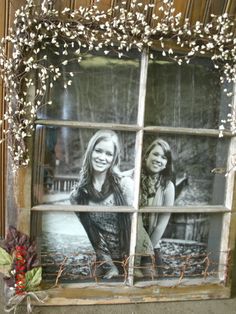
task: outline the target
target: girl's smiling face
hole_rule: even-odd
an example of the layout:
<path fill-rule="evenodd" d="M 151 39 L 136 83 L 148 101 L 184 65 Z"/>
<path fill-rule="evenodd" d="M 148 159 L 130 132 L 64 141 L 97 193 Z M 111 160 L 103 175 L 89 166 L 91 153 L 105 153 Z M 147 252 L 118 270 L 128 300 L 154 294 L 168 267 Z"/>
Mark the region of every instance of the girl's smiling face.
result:
<path fill-rule="evenodd" d="M 149 171 L 154 174 L 158 173 L 165 169 L 167 164 L 167 158 L 161 146 L 160 145 L 156 145 L 150 152 L 147 158 L 146 159 L 146 166 L 148 170 Z"/>
<path fill-rule="evenodd" d="M 92 167 L 95 172 L 100 172 L 98 173 L 106 172 L 111 167 L 114 156 L 115 150 L 113 142 L 110 140 L 102 140 L 96 144 L 92 152 L 91 159 Z"/>

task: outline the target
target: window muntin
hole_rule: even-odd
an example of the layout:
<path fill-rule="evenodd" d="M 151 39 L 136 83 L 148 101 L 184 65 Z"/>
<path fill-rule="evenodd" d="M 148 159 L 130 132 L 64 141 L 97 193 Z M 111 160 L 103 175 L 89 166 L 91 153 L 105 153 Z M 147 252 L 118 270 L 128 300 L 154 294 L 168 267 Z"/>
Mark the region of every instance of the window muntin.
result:
<path fill-rule="evenodd" d="M 144 149 L 145 144 L 147 137 L 145 130 L 149 133 L 155 131 L 155 135 L 162 136 L 163 129 L 156 124 L 152 126 L 152 124 L 143 120 L 142 118 L 145 107 L 145 89 L 148 88 L 148 83 L 146 87 L 146 78 L 148 78 L 147 65 L 147 57 L 145 53 L 141 63 L 139 95 L 138 103 L 139 105 L 137 114 L 138 118 L 138 125 L 126 124 L 128 125 L 118 124 L 123 121 L 117 121 L 114 123 L 108 123 L 111 121 L 105 121 L 105 124 L 100 124 L 104 128 L 106 127 L 111 128 L 116 131 L 122 131 L 124 132 L 131 129 L 138 131 L 136 134 L 135 156 L 136 160 L 135 164 L 134 183 L 134 195 L 135 195 L 133 211 L 132 220 L 132 230 L 130 252 L 131 258 L 135 252 L 135 248 L 139 241 L 138 236 L 135 236 L 134 233 L 137 227 L 136 223 L 137 219 L 137 212 L 139 210 L 148 212 L 148 210 L 140 208 L 136 200 L 139 198 L 139 187 L 141 163 L 141 153 Z M 180 141 L 178 136 L 173 137 L 173 133 L 181 134 L 181 138 L 189 138 L 188 143 L 194 142 L 199 144 L 202 141 L 207 143 L 206 147 L 214 151 L 212 158 L 211 164 L 215 166 L 222 165 L 222 159 L 224 163 L 225 160 L 220 152 L 220 144 L 215 144 L 220 141 L 217 139 L 218 135 L 216 130 L 209 130 L 208 125 L 204 126 L 207 129 L 201 129 L 200 132 L 201 138 L 195 137 L 191 138 L 189 135 L 196 135 L 195 130 L 191 127 L 183 129 L 180 127 L 175 125 L 170 127 L 167 126 L 164 130 L 165 136 L 168 140 L 172 138 L 173 143 Z M 89 129 L 94 129 L 98 128 L 99 120 L 89 122 L 89 124 L 84 120 L 72 121 L 68 120 L 65 124 L 65 120 L 54 120 L 54 115 L 52 112 L 51 116 L 39 116 L 39 118 L 46 118 L 46 120 L 39 120 L 38 124 L 45 125 L 49 128 L 62 125 L 77 127 L 84 127 L 89 125 Z M 204 204 L 200 204 L 203 209 L 205 205 L 212 205 L 207 207 L 207 211 L 212 214 L 216 211 L 220 211 L 223 212 L 228 210 L 224 207 L 214 207 L 214 204 L 223 204 L 225 185 L 225 178 L 222 179 L 222 173 L 219 178 L 217 173 L 217 176 L 221 186 L 223 183 L 223 188 L 219 197 L 215 202 L 211 204 L 210 199 L 204 201 Z M 187 216 L 193 213 L 199 213 L 199 204 L 197 202 L 192 204 L 188 210 L 189 203 L 187 202 L 179 205 L 179 210 L 175 210 L 175 207 L 168 208 L 168 212 L 178 212 L 180 210 L 185 211 Z M 53 209 L 54 214 L 56 210 L 64 211 L 66 207 L 55 204 L 51 207 L 46 204 L 42 204 L 41 206 L 37 206 L 37 200 L 33 209 L 36 214 L 38 209 L 46 212 Z M 135 259 L 130 258 L 129 269 L 131 271 L 129 274 L 129 284 L 133 283 L 134 274 L 132 270 L 135 269 Z M 213 242 L 215 243 L 215 247 L 219 248 L 220 243 L 220 227 L 218 231 L 219 238 L 214 236 Z M 218 253 L 217 258 L 217 263 L 222 260 L 225 261 L 224 252 Z M 155 207 L 151 210 L 156 213 L 165 211 L 165 208 Z M 78 204 L 77 207 L 71 207 L 71 211 L 83 211 L 82 207 Z M 222 141 L 224 148 L 227 152 L 227 142 L 224 138 Z M 93 212 L 101 211 L 98 205 L 92 208 Z M 67 107 L 62 96 L 61 100 L 66 111 Z M 106 211 L 114 211 L 112 206 L 106 208 Z M 215 182 L 210 181 L 211 189 L 213 189 Z M 34 187 L 38 185 L 38 179 L 35 180 Z M 84 209 L 84 211 L 90 211 L 91 207 L 87 209 Z M 225 215 L 221 213 L 221 219 L 223 219 Z M 222 248 L 226 248 L 226 246 L 221 246 L 220 249 L 222 252 Z M 194 145 L 189 144 L 194 151 Z M 207 170 L 211 171 L 210 167 L 207 166 Z M 206 151 L 202 155 L 207 156 Z M 142 139 L 144 136 L 144 141 L 142 145 Z M 47 224 L 45 218 L 43 223 Z M 209 140 L 209 135 L 213 137 Z M 217 117 L 220 110 L 217 111 Z M 38 172 L 36 167 L 34 171 Z M 184 145 L 184 140 L 181 144 Z M 130 211 L 127 206 L 127 211 Z M 49 120 L 53 118 L 54 121 Z M 116 208 L 115 211 L 119 212 Z M 158 86 L 156 88 L 158 91 Z M 44 174 L 41 179 L 44 177 Z"/>

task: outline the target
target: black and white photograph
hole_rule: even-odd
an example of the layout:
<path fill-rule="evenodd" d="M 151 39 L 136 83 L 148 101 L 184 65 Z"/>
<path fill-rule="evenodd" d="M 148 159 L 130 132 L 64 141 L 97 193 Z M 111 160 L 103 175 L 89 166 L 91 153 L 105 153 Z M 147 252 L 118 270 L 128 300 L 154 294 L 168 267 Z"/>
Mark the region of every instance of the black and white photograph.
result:
<path fill-rule="evenodd" d="M 45 154 L 39 157 L 41 162 L 36 163 L 36 169 L 43 165 L 41 171 L 44 171 L 43 182 L 35 186 L 41 186 L 41 202 L 45 204 L 105 206 L 109 207 L 116 206 L 132 206 L 134 185 L 133 179 L 135 134 L 102 129 L 96 131 L 88 130 L 68 129 L 56 130 L 39 128 L 39 136 L 45 136 Z M 51 252 L 58 252 L 52 255 L 56 264 L 60 263 L 66 249 L 69 256 L 77 261 L 81 259 L 86 261 L 85 265 L 77 268 L 77 276 L 91 277 L 98 276 L 107 279 L 118 277 L 120 273 L 124 275 L 124 268 L 121 262 L 129 256 L 129 252 L 131 228 L 131 217 L 129 213 L 118 212 L 82 212 L 46 213 L 42 215 L 42 258 L 45 254 L 45 264 Z M 84 146 L 84 151 L 78 151 L 77 147 L 81 149 L 81 138 L 89 140 Z M 36 202 L 39 194 L 39 189 L 35 195 Z M 59 141 L 61 145 L 57 143 L 57 135 L 60 134 Z M 66 161 L 66 152 L 69 159 Z M 70 277 L 73 281 L 73 272 Z M 55 137 L 53 141 L 52 133 Z M 65 151 L 66 146 L 69 151 Z"/>
<path fill-rule="evenodd" d="M 219 269 L 220 241 L 222 226 L 222 215 L 218 214 L 194 213 L 193 214 L 187 213 L 145 213 L 139 215 L 139 219 L 137 235 L 138 243 L 136 249 L 135 271 L 134 274 L 138 280 L 151 279 L 168 279 L 179 278 L 182 276 L 190 278 L 201 278 L 206 277 L 217 278 Z"/>
<path fill-rule="evenodd" d="M 215 252 L 213 260 L 217 265 L 219 257 L 219 239 L 221 232 L 221 217 L 202 213 L 197 214 L 175 213 L 174 206 L 224 204 L 225 177 L 224 173 L 215 174 L 212 170 L 226 167 L 227 161 L 222 151 L 221 145 L 214 139 L 183 136 L 159 136 L 147 134 L 144 138 L 140 192 L 140 206 L 146 208 L 167 207 L 166 211 L 160 213 L 153 211 L 144 213 L 139 215 L 138 224 L 136 252 L 138 256 L 135 261 L 135 275 L 141 278 L 147 275 L 164 277 L 181 275 L 182 267 L 187 267 L 184 275 L 193 276 L 201 275 L 204 273 L 209 253 Z M 227 148 L 227 143 L 222 143 L 223 147 Z M 214 229 L 215 225 L 219 228 Z"/>
<path fill-rule="evenodd" d="M 193 128 L 218 129 L 220 122 L 227 114 L 228 97 L 223 90 L 228 86 L 222 86 L 220 82 L 220 75 L 209 60 L 198 58 L 191 60 L 190 64 L 183 63 L 181 66 L 157 53 L 154 53 L 154 59 L 150 60 L 148 65 L 147 84 L 145 104 L 145 125 L 158 126 Z"/>
<path fill-rule="evenodd" d="M 62 282 L 92 282 L 104 280 L 123 281 L 127 273 L 128 266 L 122 262 L 129 256 L 130 230 L 131 215 L 127 213 L 97 212 L 76 213 L 72 212 L 49 212 L 41 214 L 42 231 L 37 235 L 40 237 L 41 259 L 44 270 L 43 276 L 45 281 L 53 282 L 62 266 L 64 270 L 60 280 Z"/>
<path fill-rule="evenodd" d="M 141 176 L 141 191 L 140 206 L 168 206 L 209 205 L 223 205 L 224 203 L 227 162 L 227 157 L 223 152 L 228 150 L 229 141 L 225 140 L 219 141 L 215 138 L 208 137 L 180 135 L 158 135 L 153 133 L 149 133 L 144 136 L 142 167 Z"/>
<path fill-rule="evenodd" d="M 36 141 L 41 142 L 43 147 L 40 151 L 35 153 L 34 172 L 34 204 L 69 204 L 105 206 L 131 206 L 133 201 L 133 186 L 132 169 L 134 169 L 135 157 L 135 133 L 131 132 L 117 132 L 110 130 L 100 130 L 84 129 L 65 127 L 50 127 L 38 126 L 36 130 Z"/>
<path fill-rule="evenodd" d="M 220 200 L 223 204 L 225 176 L 210 171 L 216 167 L 225 166 L 226 161 L 220 152 L 220 144 L 213 139 L 184 136 L 159 136 L 149 133 L 144 136 L 142 163 L 140 177 L 140 207 L 168 207 L 167 213 L 147 212 L 139 215 L 134 270 L 134 278 L 158 278 L 180 275 L 181 269 L 187 258 L 191 256 L 186 274 L 194 276 L 202 274 L 207 256 L 213 247 L 219 244 L 221 217 L 210 219 L 208 214 L 174 214 L 174 207 L 188 204 L 197 205 L 209 204 Z M 35 188 L 35 204 L 108 206 L 132 206 L 134 187 L 133 173 L 135 168 L 135 134 L 103 129 L 99 130 L 47 127 L 39 126 L 37 131 L 39 140 L 45 140 L 44 153 L 35 158 L 35 174 L 41 171 L 43 175 L 37 177 Z M 64 272 L 65 280 L 93 280 L 96 276 L 106 279 L 123 280 L 127 270 L 124 260 L 129 256 L 132 214 L 111 211 L 75 212 L 61 212 L 43 213 L 41 217 L 42 227 L 42 255 L 44 263 L 55 266 L 44 273 L 48 280 L 63 261 L 63 256 L 67 256 L 68 271 Z M 214 231 L 212 221 L 217 219 L 218 229 Z M 213 260 L 218 260 L 218 252 Z"/>
<path fill-rule="evenodd" d="M 119 58 L 111 52 L 106 56 L 101 52 L 95 52 L 85 53 L 79 64 L 73 55 L 69 56 L 64 60 L 60 57 L 52 53 L 48 55 L 48 63 L 59 66 L 62 74 L 60 80 L 56 81 L 53 89 L 48 89 L 48 98 L 53 99 L 52 103 L 48 106 L 42 106 L 37 113 L 38 119 L 50 119 L 71 120 L 89 122 L 132 124 L 137 124 L 138 105 L 140 70 L 140 54 L 136 52 L 130 52 L 125 54 L 123 58 Z M 67 59 L 71 57 L 72 60 L 67 63 Z M 73 54 L 74 50 L 70 52 Z"/>

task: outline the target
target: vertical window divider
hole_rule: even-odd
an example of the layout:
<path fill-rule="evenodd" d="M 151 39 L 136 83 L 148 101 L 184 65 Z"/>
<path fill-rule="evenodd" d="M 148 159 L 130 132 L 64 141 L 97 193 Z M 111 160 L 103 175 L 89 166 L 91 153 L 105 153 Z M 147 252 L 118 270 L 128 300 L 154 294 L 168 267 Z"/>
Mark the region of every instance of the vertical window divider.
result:
<path fill-rule="evenodd" d="M 234 172 L 233 166 L 234 160 L 232 160 L 232 159 L 236 152 L 236 138 L 235 136 L 231 138 L 230 143 L 228 154 L 227 167 L 228 174 L 227 175 L 226 186 L 225 206 L 230 209 L 232 209 L 233 199 L 233 189 L 235 177 Z M 236 108 L 236 84 L 234 84 L 233 89 L 233 96 L 234 94 L 232 101 L 232 115 Z"/>
<path fill-rule="evenodd" d="M 219 278 L 221 282 L 225 282 L 227 276 L 228 262 L 229 262 L 228 257 L 229 257 L 228 253 L 229 233 L 230 228 L 231 214 L 229 213 L 225 213 L 222 218 L 222 225 L 221 240 L 220 247 L 219 266 L 218 270 L 219 276 Z"/>
<path fill-rule="evenodd" d="M 133 286 L 134 282 L 134 257 L 135 251 L 137 238 L 137 234 L 138 226 L 137 227 L 138 219 L 139 200 L 140 188 L 140 177 L 142 162 L 142 154 L 143 132 L 144 122 L 145 104 L 146 88 L 148 65 L 148 50 L 145 50 L 142 54 L 141 59 L 141 63 L 139 93 L 138 114 L 137 121 L 138 119 L 138 124 L 142 129 L 138 131 L 136 136 L 135 151 L 136 158 L 135 159 L 134 184 L 134 199 L 133 203 L 135 210 L 134 214 L 132 216 L 131 230 L 130 249 L 130 254 L 131 258 L 129 262 L 129 271 L 128 284 Z"/>
<path fill-rule="evenodd" d="M 231 138 L 230 143 L 228 154 L 227 169 L 228 173 L 227 174 L 226 184 L 225 197 L 225 206 L 232 211 L 234 207 L 234 202 L 233 195 L 235 180 L 235 170 L 233 169 L 234 165 L 234 158 L 236 151 L 236 138 L 235 136 Z M 224 280 L 226 275 L 225 273 L 228 266 L 228 252 L 230 237 L 230 231 L 231 213 L 225 213 L 222 218 L 222 233 L 220 246 L 220 250 L 219 271 L 219 279 Z M 234 84 L 233 88 L 232 111 L 233 113 L 236 109 L 236 84 Z"/>
<path fill-rule="evenodd" d="M 149 61 L 148 55 L 148 51 L 147 49 L 142 53 L 141 60 L 141 67 L 140 76 L 139 95 L 138 114 L 138 119 L 137 117 L 138 123 L 138 125 L 142 127 L 144 126 L 144 121 L 145 107 L 146 87 L 147 80 L 148 64 L 148 59 Z"/>

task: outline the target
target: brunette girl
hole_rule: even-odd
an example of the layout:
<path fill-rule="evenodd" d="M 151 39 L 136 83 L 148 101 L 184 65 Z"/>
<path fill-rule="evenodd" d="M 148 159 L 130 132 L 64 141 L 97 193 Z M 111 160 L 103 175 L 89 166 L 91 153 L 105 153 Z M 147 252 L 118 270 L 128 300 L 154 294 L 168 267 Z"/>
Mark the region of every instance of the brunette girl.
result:
<path fill-rule="evenodd" d="M 170 147 L 168 143 L 162 139 L 159 138 L 152 142 L 148 147 L 144 155 L 141 182 L 142 199 L 141 200 L 142 206 L 173 206 L 175 197 L 175 187 L 172 181 L 173 174 L 172 163 L 172 156 Z M 155 249 L 159 249 L 159 242 L 162 237 L 170 218 L 170 213 L 150 213 L 144 217 L 144 224 L 146 227 L 154 248 Z"/>

